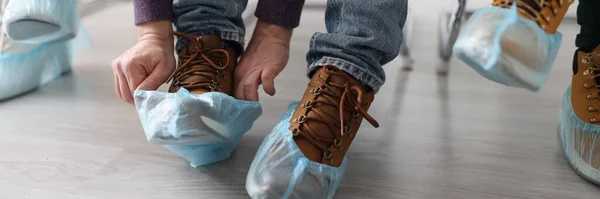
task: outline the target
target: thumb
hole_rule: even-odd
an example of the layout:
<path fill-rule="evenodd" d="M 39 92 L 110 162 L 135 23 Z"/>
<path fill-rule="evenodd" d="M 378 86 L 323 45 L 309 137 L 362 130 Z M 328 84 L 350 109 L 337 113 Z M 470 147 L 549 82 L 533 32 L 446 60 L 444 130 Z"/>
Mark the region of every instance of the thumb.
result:
<path fill-rule="evenodd" d="M 271 70 L 270 71 L 270 67 L 264 69 L 261 74 L 261 78 L 262 86 L 265 92 L 271 96 L 273 96 L 276 92 L 274 80 L 277 74 Z"/>

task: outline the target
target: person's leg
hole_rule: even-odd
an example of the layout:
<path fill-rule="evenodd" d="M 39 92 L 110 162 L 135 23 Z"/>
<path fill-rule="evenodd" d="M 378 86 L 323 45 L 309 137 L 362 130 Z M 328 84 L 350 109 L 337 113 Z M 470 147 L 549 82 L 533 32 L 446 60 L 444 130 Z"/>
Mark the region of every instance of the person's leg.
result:
<path fill-rule="evenodd" d="M 302 123 L 291 121 L 291 130 L 298 129 L 299 135 L 294 138 L 299 148 L 307 158 L 313 161 L 333 166 L 340 166 L 348 149 L 355 135 L 358 131 L 363 117 L 369 118 L 367 111 L 370 104 L 374 99 L 374 95 L 385 82 L 385 74 L 382 66 L 391 61 L 398 56 L 403 36 L 402 30 L 405 22 L 407 11 L 407 0 L 392 0 L 376 1 L 369 3 L 359 0 L 329 0 L 326 12 L 326 23 L 327 33 L 315 33 L 312 38 L 307 58 L 309 64 L 308 75 L 311 80 L 300 103 L 305 104 L 319 104 L 321 100 L 330 102 L 308 108 L 299 106 L 292 118 L 305 117 L 316 120 Z M 333 93 L 315 95 L 315 89 L 320 90 L 333 91 Z M 334 124 L 338 128 L 331 128 L 321 123 L 323 120 Z M 335 149 L 332 144 L 341 142 L 344 147 Z M 372 125 L 377 126 L 375 120 L 368 119 Z M 349 89 L 356 85 L 361 91 Z M 339 109 L 344 109 L 344 115 L 340 115 Z M 341 132 L 339 126 L 343 126 L 346 132 Z M 322 142 L 319 137 L 330 138 Z M 349 136 L 336 136 L 344 133 Z M 356 106 L 363 110 L 354 110 Z M 332 98 L 334 105 L 329 105 Z M 322 112 L 332 117 L 323 116 Z M 327 158 L 328 153 L 334 155 Z M 344 89 L 343 84 L 349 85 Z M 358 93 L 365 93 L 361 97 Z"/>
<path fill-rule="evenodd" d="M 184 87 L 193 93 L 200 94 L 209 91 L 219 91 L 227 94 L 232 95 L 233 91 L 233 71 L 237 64 L 237 59 L 241 54 L 243 50 L 245 32 L 245 28 L 243 20 L 241 16 L 245 9 L 247 4 L 247 0 L 179 0 L 174 4 L 173 9 L 176 19 L 173 21 L 177 31 L 185 35 L 179 35 L 176 49 L 179 53 L 180 62 L 177 70 L 174 75 L 170 91 L 174 92 Z M 210 58 L 217 66 L 212 66 L 204 57 Z M 209 56 L 191 56 L 195 53 L 203 53 Z M 199 45 L 203 48 L 198 52 L 193 49 Z M 227 53 L 215 51 L 219 49 L 225 49 Z M 193 71 L 197 72 L 184 73 L 184 71 Z M 225 64 L 227 66 L 219 66 Z"/>
<path fill-rule="evenodd" d="M 307 60 L 310 65 L 308 72 L 310 77 L 320 66 L 333 65 L 352 75 L 370 89 L 376 92 L 385 81 L 385 75 L 382 66 L 397 57 L 402 41 L 402 32 L 407 12 L 407 0 L 391 0 L 368 2 L 357 0 L 346 1 L 338 0 L 329 0 L 326 12 L 326 23 L 327 33 L 315 33 L 312 38 L 307 56 Z"/>
<path fill-rule="evenodd" d="M 600 184 L 600 140 L 597 139 L 600 135 L 600 71 L 600 20 L 600 11 L 600 1 L 592 0 L 580 0 L 577 12 L 577 21 L 581 28 L 580 32 L 577 36 L 576 41 L 576 45 L 579 49 L 575 52 L 573 63 L 573 69 L 572 84 L 570 88 L 570 92 L 565 93 L 562 110 L 560 136 L 565 154 L 569 162 L 578 173 L 587 179 Z"/>
<path fill-rule="evenodd" d="M 252 198 L 332 198 L 340 184 L 346 165 L 345 155 L 357 133 L 363 118 L 374 126 L 378 126 L 377 122 L 367 113 L 375 94 L 385 81 L 385 74 L 382 66 L 392 60 L 398 55 L 402 41 L 402 32 L 407 12 L 407 0 L 382 0 L 374 1 L 352 0 L 328 0 L 326 18 L 327 33 L 317 33 L 312 37 L 308 54 L 308 75 L 311 79 L 299 104 L 288 108 L 282 120 L 262 144 L 253 162 L 248 175 L 246 188 Z"/>
<path fill-rule="evenodd" d="M 584 50 L 585 51 L 589 52 L 596 48 L 600 43 L 600 12 L 597 11 L 600 7 L 600 1 L 588 0 L 579 0 L 579 4 L 577 10 L 577 21 L 581 28 L 579 33 L 576 38 L 576 46 Z"/>
<path fill-rule="evenodd" d="M 242 136 L 250 129 L 253 123 L 261 114 L 260 104 L 256 102 L 243 103 L 229 96 L 233 95 L 233 74 L 237 64 L 237 58 L 241 54 L 245 31 L 241 15 L 247 5 L 247 0 L 180 0 L 173 5 L 175 17 L 174 24 L 176 28 L 178 61 L 176 69 L 170 79 L 171 83 L 168 94 L 157 92 L 141 92 L 136 102 L 139 106 L 138 111 L 147 136 L 152 142 L 162 144 L 173 153 L 187 160 L 195 167 L 221 161 L 229 157 L 238 145 Z"/>

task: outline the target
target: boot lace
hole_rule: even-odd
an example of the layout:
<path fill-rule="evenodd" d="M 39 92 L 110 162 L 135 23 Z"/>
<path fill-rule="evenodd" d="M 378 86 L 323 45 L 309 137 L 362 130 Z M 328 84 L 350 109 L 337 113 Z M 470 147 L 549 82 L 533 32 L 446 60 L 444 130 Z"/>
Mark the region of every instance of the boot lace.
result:
<path fill-rule="evenodd" d="M 363 106 L 368 104 L 362 102 L 363 96 L 363 91 L 361 87 L 357 86 L 349 86 L 349 78 L 344 72 L 338 71 L 332 71 L 326 70 L 327 74 L 346 78 L 346 83 L 342 84 L 337 84 L 320 78 L 316 78 L 321 82 L 322 86 L 316 87 L 309 92 L 320 97 L 316 99 L 302 104 L 302 108 L 310 109 L 308 111 L 313 112 L 316 116 L 310 116 L 302 115 L 294 119 L 295 122 L 300 124 L 298 128 L 292 130 L 293 136 L 301 136 L 307 138 L 310 142 L 316 146 L 322 151 L 324 151 L 324 156 L 329 162 L 333 158 L 331 153 L 328 149 L 332 144 L 339 148 L 343 146 L 342 140 L 338 138 L 345 136 L 351 136 L 352 129 L 349 125 L 350 121 L 346 120 L 344 112 L 350 112 L 353 119 L 358 119 L 360 115 L 365 118 L 369 123 L 375 127 L 379 126 L 378 122 L 368 114 Z M 329 127 L 329 133 L 333 135 L 334 139 L 318 135 L 326 132 L 316 131 L 308 125 L 303 125 L 308 121 L 318 122 Z M 339 110 L 339 117 L 330 114 L 317 108 L 321 106 L 328 106 L 333 107 Z M 353 91 L 357 96 L 353 99 Z"/>
<path fill-rule="evenodd" d="M 229 64 L 229 53 L 224 49 L 217 49 L 206 51 L 202 48 L 203 44 L 201 40 L 195 38 L 194 36 L 178 32 L 174 32 L 175 35 L 185 38 L 194 46 L 194 49 L 189 52 L 185 55 L 181 55 L 179 56 L 181 64 L 180 65 L 169 78 L 168 80 L 173 82 L 169 90 L 171 92 L 175 92 L 181 88 L 185 88 L 189 90 L 202 88 L 203 89 L 207 89 L 211 91 L 222 91 L 218 77 L 224 77 L 224 70 Z M 227 60 L 225 63 L 216 60 Z"/>
<path fill-rule="evenodd" d="M 573 0 L 494 0 L 491 5 L 506 8 L 510 8 L 513 4 L 516 1 L 520 13 L 531 19 L 536 21 L 542 28 L 546 28 L 547 24 L 551 23 L 551 20 L 555 18 L 559 13 L 559 8 L 569 5 L 564 1 L 572 2 Z M 546 16 L 540 11 L 544 8 L 548 8 L 552 11 L 550 16 Z"/>

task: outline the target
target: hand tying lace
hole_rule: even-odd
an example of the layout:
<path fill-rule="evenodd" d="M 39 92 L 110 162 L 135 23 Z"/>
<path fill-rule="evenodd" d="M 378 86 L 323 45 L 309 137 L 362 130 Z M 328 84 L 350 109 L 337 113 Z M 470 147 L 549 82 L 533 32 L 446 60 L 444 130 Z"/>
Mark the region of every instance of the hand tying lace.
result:
<path fill-rule="evenodd" d="M 180 65 L 169 78 L 168 81 L 174 81 L 174 82 L 168 92 L 175 92 L 181 88 L 192 89 L 196 89 L 200 88 L 212 91 L 221 91 L 220 83 L 217 79 L 217 76 L 224 77 L 223 71 L 229 64 L 229 53 L 224 49 L 218 49 L 207 51 L 203 50 L 203 44 L 201 40 L 197 39 L 193 36 L 178 32 L 174 32 L 174 34 L 184 38 L 191 42 L 195 49 L 187 49 L 191 51 L 184 55 L 180 55 Z M 216 61 L 216 64 L 214 60 L 226 60 L 226 62 Z"/>
<path fill-rule="evenodd" d="M 339 138 L 343 136 L 351 136 L 351 128 L 346 120 L 344 113 L 351 113 L 353 119 L 357 119 L 359 115 L 364 117 L 369 123 L 375 127 L 379 126 L 376 120 L 365 111 L 363 101 L 362 103 L 363 91 L 359 86 L 350 86 L 348 82 L 350 82 L 349 77 L 340 71 L 326 71 L 329 75 L 346 78 L 345 84 L 337 84 L 333 82 L 319 78 L 322 86 L 314 88 L 311 92 L 318 96 L 315 100 L 309 101 L 303 104 L 303 108 L 309 109 L 308 112 L 314 113 L 313 116 L 308 116 L 302 115 L 293 121 L 301 125 L 297 128 L 292 130 L 293 136 L 303 136 L 316 146 L 323 151 L 327 151 L 329 147 L 333 144 L 339 147 L 342 144 Z M 326 132 L 316 131 L 310 127 L 312 125 L 302 125 L 308 121 L 318 122 L 325 125 L 330 129 L 329 133 L 333 135 L 334 139 L 318 135 Z M 339 110 L 339 117 L 326 112 L 321 109 L 322 106 L 328 106 L 333 107 Z"/>

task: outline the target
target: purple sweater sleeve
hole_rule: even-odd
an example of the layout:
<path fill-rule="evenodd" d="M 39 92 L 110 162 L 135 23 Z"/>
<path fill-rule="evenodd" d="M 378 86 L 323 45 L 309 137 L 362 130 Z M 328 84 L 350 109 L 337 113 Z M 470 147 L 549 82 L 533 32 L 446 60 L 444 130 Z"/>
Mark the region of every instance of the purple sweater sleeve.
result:
<path fill-rule="evenodd" d="M 166 20 L 173 20 L 174 18 L 173 9 L 172 11 L 173 0 L 134 0 L 134 8 L 135 24 L 138 25 L 144 23 L 153 21 Z"/>
<path fill-rule="evenodd" d="M 295 28 L 299 25 L 300 17 L 305 1 L 306 0 L 259 0 L 255 14 L 255 16 L 261 20 L 287 28 Z M 166 20 L 174 20 L 174 15 L 172 10 L 173 0 L 134 0 L 134 6 L 135 24 L 137 25 L 151 21 Z"/>
<path fill-rule="evenodd" d="M 301 15 L 305 0 L 259 0 L 255 14 L 255 16 L 261 20 L 277 25 L 287 28 L 296 28 L 299 24 Z"/>

